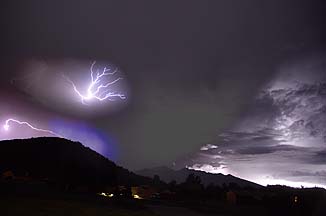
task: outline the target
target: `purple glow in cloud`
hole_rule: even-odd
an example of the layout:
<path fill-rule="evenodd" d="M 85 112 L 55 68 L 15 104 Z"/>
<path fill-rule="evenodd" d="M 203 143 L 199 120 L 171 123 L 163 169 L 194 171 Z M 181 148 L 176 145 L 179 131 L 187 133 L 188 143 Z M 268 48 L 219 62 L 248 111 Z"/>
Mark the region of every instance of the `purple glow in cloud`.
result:
<path fill-rule="evenodd" d="M 57 119 L 50 121 L 50 129 L 56 131 L 62 135 L 67 139 L 81 142 L 84 145 L 88 147 L 106 157 L 114 161 L 118 159 L 118 148 L 117 141 L 110 133 L 106 132 L 105 133 L 101 131 L 86 123 L 82 122 L 69 121 L 61 119 Z"/>

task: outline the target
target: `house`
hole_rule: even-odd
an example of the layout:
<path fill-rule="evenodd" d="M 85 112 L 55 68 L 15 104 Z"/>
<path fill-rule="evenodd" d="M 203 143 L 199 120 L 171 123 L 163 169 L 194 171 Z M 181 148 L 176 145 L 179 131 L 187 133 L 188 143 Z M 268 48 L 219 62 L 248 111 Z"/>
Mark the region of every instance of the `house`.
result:
<path fill-rule="evenodd" d="M 137 199 L 150 199 L 154 197 L 158 192 L 159 191 L 155 188 L 151 186 L 145 185 L 141 185 L 143 186 L 136 186 L 131 188 L 132 196 Z"/>
<path fill-rule="evenodd" d="M 15 177 L 14 173 L 10 170 L 7 170 L 3 172 L 2 175 L 2 179 L 9 180 L 13 180 Z"/>
<path fill-rule="evenodd" d="M 237 201 L 237 196 L 235 192 L 233 191 L 228 191 L 226 194 L 226 199 L 228 204 L 233 205 L 235 205 Z"/>

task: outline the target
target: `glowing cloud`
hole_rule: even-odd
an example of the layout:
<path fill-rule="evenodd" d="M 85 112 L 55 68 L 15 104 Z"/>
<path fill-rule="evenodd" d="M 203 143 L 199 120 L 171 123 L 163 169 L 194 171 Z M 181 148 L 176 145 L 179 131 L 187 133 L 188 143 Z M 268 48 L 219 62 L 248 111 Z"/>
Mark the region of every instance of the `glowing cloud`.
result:
<path fill-rule="evenodd" d="M 22 125 L 24 125 L 32 129 L 37 131 L 51 134 L 55 136 L 62 137 L 62 136 L 50 130 L 43 129 L 35 127 L 29 123 L 27 122 L 21 121 L 14 119 L 10 118 L 6 120 L 4 125 L 3 126 L 3 127 L 5 131 L 9 131 L 10 127 L 9 123 L 10 124 L 12 122 Z"/>
<path fill-rule="evenodd" d="M 86 94 L 81 93 L 76 86 L 74 82 L 69 79 L 68 77 L 64 76 L 67 81 L 71 84 L 75 93 L 80 97 L 82 104 L 88 105 L 87 104 L 87 102 L 93 99 L 95 99 L 99 101 L 110 100 L 108 101 L 113 101 L 118 98 L 123 100 L 127 98 L 126 97 L 123 93 L 118 93 L 110 89 L 110 87 L 118 82 L 124 78 L 120 77 L 114 79 L 110 81 L 109 82 L 107 78 L 116 74 L 118 70 L 116 69 L 111 72 L 111 68 L 108 68 L 104 67 L 102 71 L 98 69 L 94 73 L 94 66 L 96 63 L 96 61 L 94 61 L 91 66 L 90 69 L 90 74 L 91 80 L 88 86 Z"/>
<path fill-rule="evenodd" d="M 203 146 L 199 149 L 202 151 L 207 151 L 211 149 L 215 149 L 219 147 L 218 146 L 211 144 L 207 144 Z"/>
<path fill-rule="evenodd" d="M 202 171 L 210 173 L 215 173 L 213 174 L 221 173 L 225 175 L 229 174 L 227 167 L 224 165 L 217 166 L 213 166 L 209 164 L 195 164 L 191 166 L 186 166 L 187 169 L 191 170 Z"/>
<path fill-rule="evenodd" d="M 298 188 L 302 187 L 306 187 L 310 188 L 315 187 L 326 188 L 326 185 L 324 184 L 313 183 L 298 181 L 292 181 L 281 179 L 275 179 L 268 177 L 264 177 L 266 178 L 261 178 L 253 179 L 253 181 L 257 182 L 257 183 L 265 186 L 270 185 L 285 185 Z"/>

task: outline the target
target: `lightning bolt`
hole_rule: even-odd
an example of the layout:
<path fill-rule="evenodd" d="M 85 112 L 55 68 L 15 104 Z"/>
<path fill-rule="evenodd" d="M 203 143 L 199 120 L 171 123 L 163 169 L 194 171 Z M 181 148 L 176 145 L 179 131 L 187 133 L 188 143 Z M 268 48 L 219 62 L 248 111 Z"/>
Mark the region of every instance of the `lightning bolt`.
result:
<path fill-rule="evenodd" d="M 113 101 L 117 98 L 119 98 L 123 100 L 127 97 L 123 94 L 112 91 L 110 91 L 110 86 L 111 86 L 123 79 L 123 78 L 119 77 L 111 81 L 103 81 L 103 78 L 115 75 L 118 70 L 116 68 L 113 72 L 108 72 L 112 70 L 105 67 L 104 68 L 101 73 L 97 68 L 96 72 L 95 73 L 93 69 L 96 62 L 95 60 L 91 65 L 90 70 L 90 74 L 91 80 L 89 86 L 88 84 L 87 93 L 85 95 L 80 92 L 74 83 L 74 82 L 64 75 L 63 75 L 66 80 L 71 84 L 75 93 L 80 97 L 82 104 L 88 105 L 87 104 L 86 102 L 92 100 L 90 99 L 95 99 L 99 101 L 110 100 L 108 101 Z"/>
<path fill-rule="evenodd" d="M 37 131 L 51 134 L 58 137 L 62 137 L 62 136 L 50 130 L 43 129 L 35 127 L 29 123 L 27 122 L 21 121 L 14 119 L 10 118 L 6 120 L 4 125 L 3 126 L 4 130 L 7 131 L 11 128 L 10 127 L 9 123 L 12 122 L 16 123 L 20 125 L 25 125 L 32 129 Z"/>

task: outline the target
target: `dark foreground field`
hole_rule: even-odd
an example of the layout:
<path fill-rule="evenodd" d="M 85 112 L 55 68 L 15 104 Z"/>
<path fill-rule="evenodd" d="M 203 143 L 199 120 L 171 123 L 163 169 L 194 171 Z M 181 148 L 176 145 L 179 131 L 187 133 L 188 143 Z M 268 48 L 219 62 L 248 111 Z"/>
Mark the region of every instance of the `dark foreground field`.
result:
<path fill-rule="evenodd" d="M 96 215 L 107 216 L 170 216 L 174 215 L 183 216 L 190 216 L 213 215 L 196 211 L 183 207 L 163 205 L 152 205 L 148 204 L 144 205 L 143 201 L 139 201 L 138 203 L 120 204 L 113 201 L 97 199 L 98 200 L 83 200 L 75 198 L 59 199 L 21 197 L 2 197 L 0 201 L 1 216 L 78 216 L 92 216 Z"/>
<path fill-rule="evenodd" d="M 275 211 L 270 211 L 263 206 L 255 205 L 242 205 L 232 206 L 224 204 L 217 204 L 212 208 L 197 203 L 193 205 L 177 203 L 145 200 L 129 199 L 118 200 L 116 199 L 92 195 L 59 194 L 49 196 L 45 195 L 39 196 L 14 195 L 6 196 L 0 196 L 0 215 L 3 216 L 85 216 L 93 216 L 97 215 L 104 216 L 175 216 L 207 216 L 214 215 L 218 216 L 239 215 L 251 215 L 253 216 L 274 215 Z M 278 215 L 315 215 L 322 216 L 324 211 L 311 211 L 305 212 L 299 209 L 290 212 L 286 211 L 277 211 Z M 279 210 L 278 206 L 274 206 L 274 209 Z"/>
<path fill-rule="evenodd" d="M 107 216 L 128 216 L 126 215 L 135 216 L 151 216 L 156 215 L 150 211 L 152 210 L 146 209 L 126 208 L 121 206 L 115 205 L 105 202 L 99 200 L 97 201 L 93 200 L 93 201 L 74 199 L 45 199 L 41 198 L 19 197 L 10 197 L 12 198 L 1 199 L 0 206 L 1 212 L 1 216 L 66 216 L 92 216 L 96 215 Z"/>

